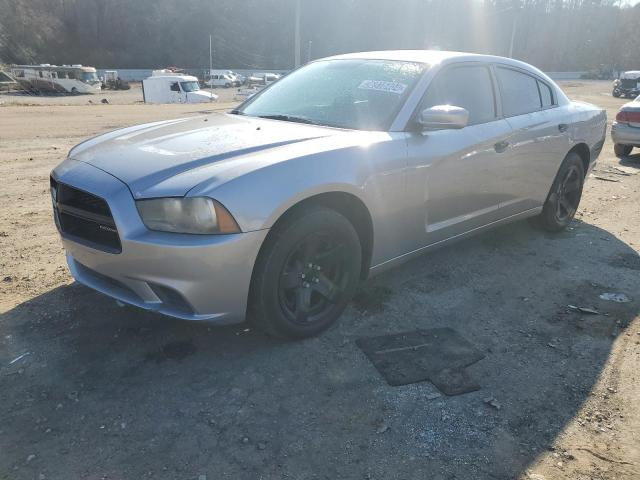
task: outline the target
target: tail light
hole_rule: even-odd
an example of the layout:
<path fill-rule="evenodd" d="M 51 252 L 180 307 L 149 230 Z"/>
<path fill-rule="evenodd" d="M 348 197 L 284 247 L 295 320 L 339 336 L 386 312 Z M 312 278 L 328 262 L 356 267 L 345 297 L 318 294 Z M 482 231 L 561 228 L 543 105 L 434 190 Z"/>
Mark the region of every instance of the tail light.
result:
<path fill-rule="evenodd" d="M 634 111 L 620 110 L 616 116 L 616 121 L 622 123 L 640 123 L 640 111 Z"/>

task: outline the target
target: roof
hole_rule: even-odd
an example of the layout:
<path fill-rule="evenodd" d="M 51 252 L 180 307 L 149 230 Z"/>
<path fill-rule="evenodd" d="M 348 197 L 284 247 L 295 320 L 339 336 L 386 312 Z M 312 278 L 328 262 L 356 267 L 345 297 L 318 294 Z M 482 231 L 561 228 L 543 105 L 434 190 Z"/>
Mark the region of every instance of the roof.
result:
<path fill-rule="evenodd" d="M 16 65 L 14 64 L 10 66 L 13 69 L 23 69 L 46 70 L 57 70 L 66 71 L 73 70 L 77 71 L 78 70 L 86 72 L 96 72 L 96 69 L 94 67 L 78 65 L 63 65 L 61 66 L 48 64 L 34 65 Z"/>
<path fill-rule="evenodd" d="M 184 81 L 198 81 L 197 77 L 192 76 L 188 75 L 174 74 L 167 75 L 152 75 L 144 80 L 162 79 L 161 80 Z"/>
<path fill-rule="evenodd" d="M 627 79 L 635 79 L 640 78 L 640 71 L 624 71 L 620 76 L 620 78 Z"/>
<path fill-rule="evenodd" d="M 458 61 L 479 61 L 501 63 L 510 65 L 521 68 L 539 70 L 532 66 L 523 62 L 510 58 L 490 55 L 453 51 L 427 50 L 390 50 L 388 51 L 380 51 L 360 52 L 337 55 L 317 60 L 338 59 L 367 59 L 405 61 L 422 63 L 433 65 L 454 59 Z"/>
<path fill-rule="evenodd" d="M 386 60 L 407 61 L 431 64 L 439 63 L 445 59 L 462 56 L 473 55 L 461 52 L 430 50 L 389 50 L 385 51 L 374 51 L 350 53 L 332 56 L 321 60 L 332 59 L 373 59 Z"/>

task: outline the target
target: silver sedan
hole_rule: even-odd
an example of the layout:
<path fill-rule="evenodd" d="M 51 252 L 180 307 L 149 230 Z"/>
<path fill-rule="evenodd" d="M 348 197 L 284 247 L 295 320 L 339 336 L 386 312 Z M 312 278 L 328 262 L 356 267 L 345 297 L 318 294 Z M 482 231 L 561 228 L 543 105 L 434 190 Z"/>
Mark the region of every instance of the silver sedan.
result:
<path fill-rule="evenodd" d="M 616 116 L 615 122 L 612 124 L 611 133 L 612 139 L 614 143 L 614 149 L 616 156 L 621 157 L 628 156 L 634 147 L 640 147 L 640 96 L 633 101 L 629 102 L 622 106 Z"/>
<path fill-rule="evenodd" d="M 274 83 L 231 112 L 129 127 L 88 140 L 72 149 L 67 159 L 52 172 L 51 183 L 55 220 L 65 246 L 70 270 L 77 281 L 122 301 L 179 318 L 227 323 L 248 319 L 271 334 L 300 338 L 320 333 L 341 315 L 361 280 L 446 243 L 501 224 L 530 217 L 547 230 L 560 231 L 570 223 L 578 206 L 585 178 L 596 162 L 604 141 L 607 120 L 602 108 L 571 101 L 548 76 L 528 64 L 500 57 L 436 51 L 388 51 L 344 55 L 314 61 Z"/>

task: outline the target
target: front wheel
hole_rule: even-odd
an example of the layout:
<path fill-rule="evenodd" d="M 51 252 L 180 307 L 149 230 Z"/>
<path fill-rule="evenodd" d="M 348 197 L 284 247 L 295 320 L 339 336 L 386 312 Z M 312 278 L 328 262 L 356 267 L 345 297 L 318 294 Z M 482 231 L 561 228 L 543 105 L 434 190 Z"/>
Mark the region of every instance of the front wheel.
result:
<path fill-rule="evenodd" d="M 613 97 L 618 98 L 621 96 L 621 92 L 619 90 L 615 89 L 614 89 L 612 93 Z"/>
<path fill-rule="evenodd" d="M 631 152 L 633 148 L 633 145 L 615 144 L 614 147 L 614 152 L 617 157 L 624 157 L 628 156 Z"/>
<path fill-rule="evenodd" d="M 538 219 L 540 226 L 546 230 L 553 232 L 558 232 L 566 228 L 575 216 L 581 198 L 585 175 L 582 158 L 576 153 L 573 152 L 568 154 L 560 167 L 544 205 L 543 210 Z"/>
<path fill-rule="evenodd" d="M 359 237 L 349 220 L 336 211 L 318 206 L 298 210 L 270 233 L 256 263 L 250 292 L 249 320 L 259 328 L 272 335 L 289 338 L 303 338 L 316 335 L 331 326 L 343 312 L 354 293 L 359 281 L 362 255 Z"/>

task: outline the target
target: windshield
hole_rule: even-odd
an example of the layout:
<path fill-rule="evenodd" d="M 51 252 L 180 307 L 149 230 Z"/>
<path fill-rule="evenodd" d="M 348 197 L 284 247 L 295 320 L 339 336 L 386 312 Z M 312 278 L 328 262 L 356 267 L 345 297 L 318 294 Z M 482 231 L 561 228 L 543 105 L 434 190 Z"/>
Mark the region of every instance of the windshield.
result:
<path fill-rule="evenodd" d="M 80 79 L 84 82 L 89 83 L 98 81 L 98 80 L 96 72 L 81 72 L 80 77 Z"/>
<path fill-rule="evenodd" d="M 185 82 L 180 82 L 183 91 L 186 92 L 192 92 L 200 90 L 200 89 L 199 85 L 197 81 L 187 81 Z"/>
<path fill-rule="evenodd" d="M 314 62 L 284 77 L 262 92 L 254 96 L 238 109 L 236 113 L 252 116 L 267 117 L 346 128 L 366 130 L 388 130 L 395 116 L 409 94 L 426 65 L 411 62 L 380 60 L 350 59 L 346 60 L 330 60 Z"/>

